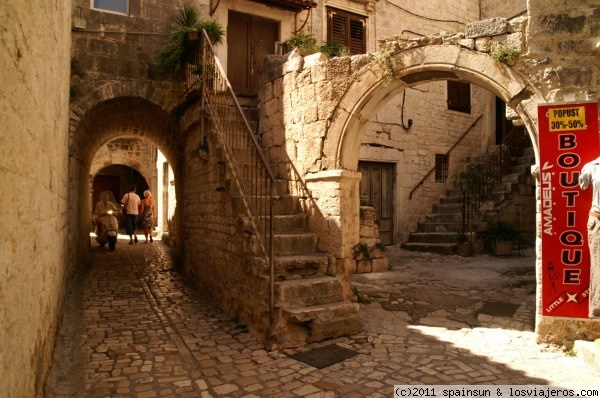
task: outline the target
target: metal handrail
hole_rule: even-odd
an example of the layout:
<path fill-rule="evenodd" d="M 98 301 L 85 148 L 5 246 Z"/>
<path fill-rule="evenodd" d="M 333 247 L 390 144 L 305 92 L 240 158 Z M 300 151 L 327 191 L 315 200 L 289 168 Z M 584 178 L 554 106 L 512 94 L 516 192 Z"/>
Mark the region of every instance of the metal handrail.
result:
<path fill-rule="evenodd" d="M 461 136 L 446 153 L 445 156 L 447 157 L 451 152 L 463 139 L 467 134 L 475 125 L 482 117 L 484 115 L 479 115 L 477 118 L 467 129 Z M 418 188 L 422 186 L 427 178 L 435 171 L 436 167 L 434 166 L 416 185 L 409 194 L 409 199 L 412 199 L 413 194 Z"/>
<path fill-rule="evenodd" d="M 206 109 L 215 128 L 216 136 L 222 149 L 243 203 L 261 249 L 269 266 L 270 296 L 270 322 L 272 327 L 274 318 L 274 273 L 273 250 L 273 200 L 281 200 L 283 194 L 264 155 L 257 138 L 253 133 L 221 64 L 215 53 L 207 32 L 202 30 L 198 62 L 194 67 L 196 73 L 186 75 L 188 86 L 186 93 L 198 88 L 202 95 L 202 109 Z"/>

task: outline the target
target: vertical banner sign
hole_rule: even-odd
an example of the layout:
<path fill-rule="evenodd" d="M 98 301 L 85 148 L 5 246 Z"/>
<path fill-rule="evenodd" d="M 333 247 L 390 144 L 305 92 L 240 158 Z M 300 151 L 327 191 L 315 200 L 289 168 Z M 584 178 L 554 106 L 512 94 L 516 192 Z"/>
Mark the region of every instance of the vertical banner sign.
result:
<path fill-rule="evenodd" d="M 600 155 L 598 128 L 598 111 L 596 101 L 583 103 L 539 105 L 538 110 L 540 158 L 540 192 L 542 219 L 542 297 L 543 315 L 548 316 L 583 318 L 588 318 L 590 257 L 587 241 L 587 223 L 592 197 L 591 189 L 581 190 L 578 183 L 581 168 L 587 163 Z"/>

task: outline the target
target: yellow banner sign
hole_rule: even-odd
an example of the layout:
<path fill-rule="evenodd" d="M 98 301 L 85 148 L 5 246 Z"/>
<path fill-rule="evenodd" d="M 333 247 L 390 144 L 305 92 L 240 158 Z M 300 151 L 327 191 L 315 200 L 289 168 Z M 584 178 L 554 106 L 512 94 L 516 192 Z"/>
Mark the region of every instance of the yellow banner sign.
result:
<path fill-rule="evenodd" d="M 585 107 L 579 105 L 578 107 L 554 108 L 548 110 L 549 130 L 551 132 L 577 130 L 586 130 L 585 115 Z"/>

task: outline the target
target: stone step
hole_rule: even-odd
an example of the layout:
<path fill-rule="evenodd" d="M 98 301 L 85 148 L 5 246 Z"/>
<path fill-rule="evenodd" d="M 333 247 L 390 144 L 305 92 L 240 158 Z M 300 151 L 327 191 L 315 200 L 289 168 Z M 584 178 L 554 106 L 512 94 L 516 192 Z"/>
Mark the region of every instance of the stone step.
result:
<path fill-rule="evenodd" d="M 459 211 L 459 213 L 445 213 L 441 214 L 439 213 L 429 214 L 425 215 L 425 223 L 454 223 L 458 223 L 462 222 L 462 215 Z"/>
<path fill-rule="evenodd" d="M 275 282 L 275 287 L 276 306 L 289 310 L 296 308 L 308 307 L 339 302 L 344 300 L 342 283 L 339 279 L 329 276 L 314 277 L 280 281 Z"/>
<path fill-rule="evenodd" d="M 273 239 L 273 251 L 276 256 L 285 256 L 305 254 L 309 254 L 317 252 L 316 248 L 317 240 L 317 235 L 309 232 L 300 232 L 302 233 L 280 234 L 274 234 Z"/>
<path fill-rule="evenodd" d="M 430 252 L 442 254 L 446 255 L 455 253 L 456 249 L 456 243 L 424 243 L 406 242 L 401 244 L 402 248 L 407 250 L 423 252 Z"/>
<path fill-rule="evenodd" d="M 307 218 L 305 214 L 301 213 L 295 214 L 278 214 L 273 216 L 273 229 L 275 234 L 284 233 L 290 233 L 306 231 L 307 225 Z"/>
<path fill-rule="evenodd" d="M 456 231 L 454 232 L 421 232 L 411 233 L 409 237 L 409 242 L 412 243 L 456 243 L 458 235 Z"/>
<path fill-rule="evenodd" d="M 295 322 L 304 322 L 319 319 L 323 321 L 330 320 L 336 318 L 357 314 L 359 309 L 359 305 L 348 300 L 344 300 L 331 303 L 291 308 L 286 308 L 282 310 L 283 313 L 286 318 Z"/>
<path fill-rule="evenodd" d="M 458 230 L 459 222 L 449 222 L 451 223 L 446 222 L 442 223 L 443 222 L 432 222 L 430 223 L 418 223 L 417 229 L 416 233 L 427 233 L 425 232 L 432 233 L 436 232 L 443 233 L 456 233 Z"/>
<path fill-rule="evenodd" d="M 433 207 L 433 213 L 440 214 L 445 214 L 460 213 L 462 209 L 462 201 L 458 203 L 442 203 L 434 204 Z"/>
<path fill-rule="evenodd" d="M 310 254 L 300 255 L 278 256 L 274 256 L 275 269 L 275 273 L 278 278 L 298 275 L 302 277 L 322 275 L 326 274 L 330 261 L 330 256 L 323 253 L 314 253 Z"/>
<path fill-rule="evenodd" d="M 347 300 L 342 301 L 312 306 L 300 307 L 282 310 L 282 315 L 289 325 L 287 337 L 295 333 L 295 340 L 309 342 L 317 342 L 336 337 L 355 334 L 362 331 L 362 325 L 358 314 L 359 306 L 357 303 L 353 303 Z M 296 332 L 292 332 L 295 328 Z"/>

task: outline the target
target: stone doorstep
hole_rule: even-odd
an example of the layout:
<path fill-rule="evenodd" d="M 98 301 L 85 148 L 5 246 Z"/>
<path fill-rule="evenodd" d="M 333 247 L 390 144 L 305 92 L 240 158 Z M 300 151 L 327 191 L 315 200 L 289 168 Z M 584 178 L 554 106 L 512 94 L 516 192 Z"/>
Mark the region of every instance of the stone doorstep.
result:
<path fill-rule="evenodd" d="M 574 351 L 576 355 L 600 373 L 600 339 L 597 339 L 595 343 L 594 341 L 576 340 L 574 343 L 573 351 Z"/>
<path fill-rule="evenodd" d="M 329 322 L 347 318 L 350 315 L 357 315 L 359 310 L 359 305 L 348 300 L 343 301 L 319 305 L 285 309 L 282 312 L 285 318 L 294 322 L 299 322 L 314 321 L 319 324 L 325 322 Z"/>
<path fill-rule="evenodd" d="M 328 276 L 313 277 L 275 282 L 275 287 L 277 300 L 280 306 L 284 308 L 295 308 L 316 306 L 331 303 L 339 302 L 344 300 L 342 282 L 336 278 Z"/>

